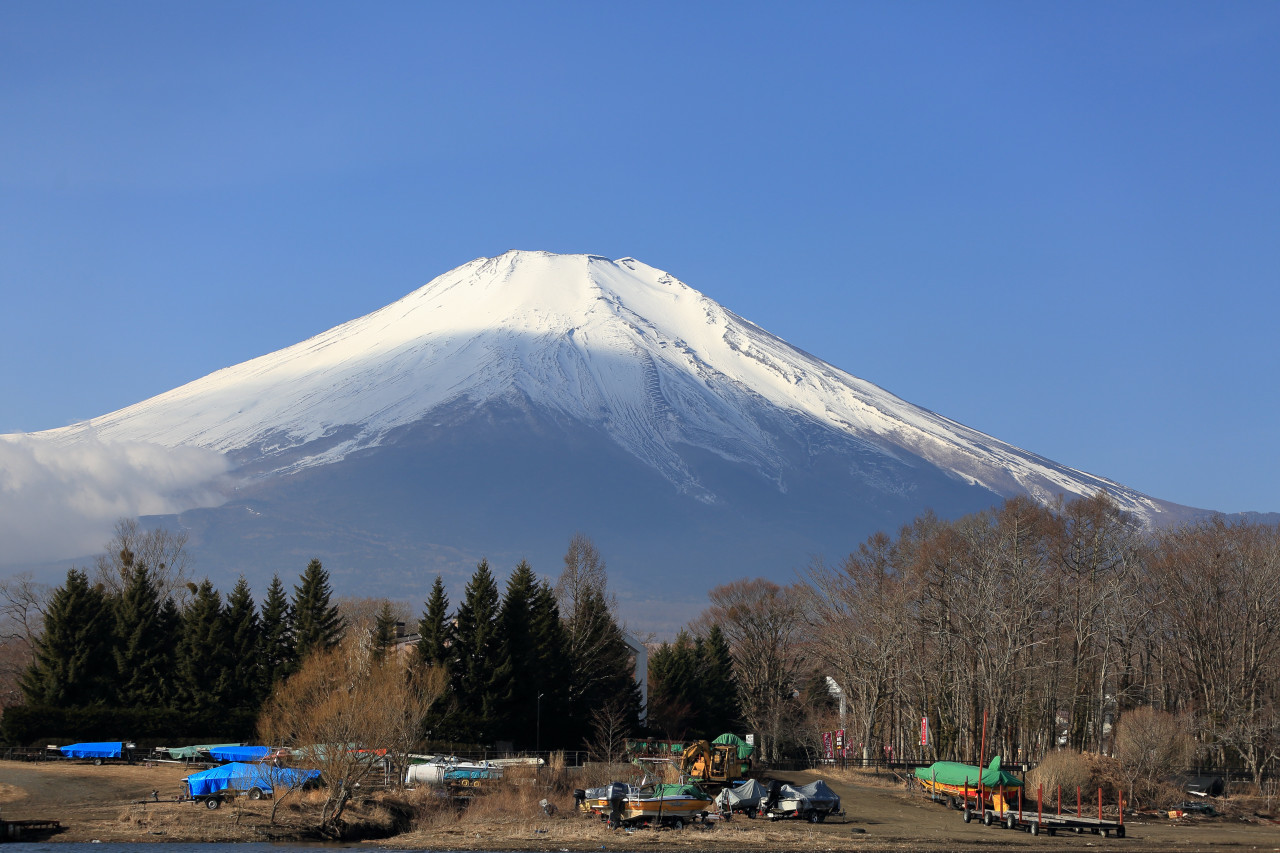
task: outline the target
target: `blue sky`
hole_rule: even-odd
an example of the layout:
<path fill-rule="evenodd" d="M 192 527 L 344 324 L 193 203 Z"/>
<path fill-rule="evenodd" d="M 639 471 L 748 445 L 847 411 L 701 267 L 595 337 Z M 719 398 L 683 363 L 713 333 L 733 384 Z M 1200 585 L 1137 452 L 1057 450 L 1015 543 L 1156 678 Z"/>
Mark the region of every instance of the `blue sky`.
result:
<path fill-rule="evenodd" d="M 1280 511 L 1280 342 L 1280 3 L 498 3 L 4 2 L 0 22 L 0 432 L 41 430 L 106 413 L 372 311 L 468 259 L 518 248 L 637 257 L 672 274 L 801 348 L 914 402 L 1033 451 L 1169 500 L 1212 509 Z"/>

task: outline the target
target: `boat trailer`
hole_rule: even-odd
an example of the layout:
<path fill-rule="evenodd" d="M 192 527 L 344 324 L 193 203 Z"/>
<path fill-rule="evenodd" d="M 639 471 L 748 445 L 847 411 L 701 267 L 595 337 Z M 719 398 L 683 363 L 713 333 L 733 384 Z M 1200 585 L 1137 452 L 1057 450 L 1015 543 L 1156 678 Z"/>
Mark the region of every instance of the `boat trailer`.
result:
<path fill-rule="evenodd" d="M 975 788 L 975 800 L 983 805 L 979 813 L 970 806 L 968 790 L 963 801 L 963 819 L 966 824 L 977 818 L 986 826 L 998 825 L 1006 829 L 1018 829 L 1026 831 L 1034 837 L 1043 833 L 1053 837 L 1057 832 L 1088 833 L 1109 837 L 1125 838 L 1123 793 L 1119 794 L 1118 819 L 1114 820 L 1104 817 L 1102 789 L 1098 788 L 1097 815 L 1083 813 L 1081 789 L 1077 788 L 1077 810 L 1075 814 L 1062 811 L 1061 789 L 1059 788 L 1056 808 L 1050 812 L 1044 809 L 1042 788 L 1038 790 L 1034 809 L 1024 806 L 1020 787 L 1017 796 L 1017 809 L 1011 809 L 1002 789 L 999 793 L 1000 807 L 990 806 Z"/>

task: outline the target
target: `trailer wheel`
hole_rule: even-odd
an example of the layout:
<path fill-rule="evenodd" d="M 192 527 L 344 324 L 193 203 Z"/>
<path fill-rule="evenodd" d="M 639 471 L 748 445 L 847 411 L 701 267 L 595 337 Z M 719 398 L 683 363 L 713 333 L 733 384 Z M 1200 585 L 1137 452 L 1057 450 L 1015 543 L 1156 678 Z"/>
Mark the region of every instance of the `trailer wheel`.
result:
<path fill-rule="evenodd" d="M 1032 821 L 1029 826 L 1029 834 L 1034 837 L 1040 835 L 1040 825 L 1038 821 Z"/>
<path fill-rule="evenodd" d="M 1116 837 L 1121 839 L 1125 837 L 1125 828 L 1123 824 L 1117 826 L 1115 832 Z"/>
<path fill-rule="evenodd" d="M 1012 815 L 1008 815 L 1005 819 L 1005 828 L 1011 830 L 1016 827 L 1016 818 Z"/>
<path fill-rule="evenodd" d="M 814 810 L 808 810 L 804 816 L 806 820 L 810 823 L 817 823 L 819 819 L 817 812 Z"/>
<path fill-rule="evenodd" d="M 102 758 L 94 758 L 92 762 L 94 766 L 100 766 L 104 763 Z"/>
<path fill-rule="evenodd" d="M 1108 828 L 1103 828 L 1101 831 L 1101 835 L 1105 838 L 1109 838 L 1111 834 L 1111 830 Z"/>
<path fill-rule="evenodd" d="M 1049 837 L 1054 837 L 1056 833 L 1055 829 L 1051 827 L 1047 827 L 1045 831 Z"/>
<path fill-rule="evenodd" d="M 682 830 L 684 827 L 684 820 L 680 817 L 676 817 L 671 819 L 669 824 L 672 829 L 678 830 Z"/>
<path fill-rule="evenodd" d="M 221 804 L 221 798 L 217 797 L 210 797 L 205 802 L 206 808 L 210 810 L 215 810 L 219 808 Z"/>
<path fill-rule="evenodd" d="M 824 823 L 827 816 L 827 813 L 819 812 L 817 816 L 817 823 Z"/>
<path fill-rule="evenodd" d="M 966 806 L 963 812 L 963 821 L 967 824 L 971 822 L 973 818 L 973 814 L 972 809 Z"/>
<path fill-rule="evenodd" d="M 982 820 L 983 825 L 989 827 L 993 824 L 994 820 L 993 812 L 984 809 Z"/>
<path fill-rule="evenodd" d="M 959 802 L 956 797 L 948 797 L 948 806 L 952 809 L 957 811 L 960 807 Z"/>
<path fill-rule="evenodd" d="M 263 792 L 261 788 L 257 787 L 252 787 L 248 792 L 248 798 L 251 800 L 260 800 L 263 796 Z"/>

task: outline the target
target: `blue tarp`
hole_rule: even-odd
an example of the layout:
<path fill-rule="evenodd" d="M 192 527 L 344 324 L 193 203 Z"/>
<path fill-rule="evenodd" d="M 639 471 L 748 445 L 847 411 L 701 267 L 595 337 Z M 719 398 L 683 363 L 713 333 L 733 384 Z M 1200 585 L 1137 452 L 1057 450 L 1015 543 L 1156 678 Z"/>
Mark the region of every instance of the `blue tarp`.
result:
<path fill-rule="evenodd" d="M 226 746 L 210 748 L 210 756 L 217 761 L 240 762 L 257 761 L 266 757 L 271 751 L 267 746 Z"/>
<path fill-rule="evenodd" d="M 273 793 L 273 785 L 278 785 L 289 788 L 298 787 L 319 776 L 319 770 L 306 771 L 289 768 L 278 768 L 263 764 L 235 762 L 186 776 L 186 781 L 191 796 L 207 795 L 227 789 L 246 791 L 256 787 L 268 794 Z"/>
<path fill-rule="evenodd" d="M 62 755 L 69 758 L 118 758 L 122 757 L 124 742 L 94 742 L 92 743 L 78 743 L 58 748 Z"/>

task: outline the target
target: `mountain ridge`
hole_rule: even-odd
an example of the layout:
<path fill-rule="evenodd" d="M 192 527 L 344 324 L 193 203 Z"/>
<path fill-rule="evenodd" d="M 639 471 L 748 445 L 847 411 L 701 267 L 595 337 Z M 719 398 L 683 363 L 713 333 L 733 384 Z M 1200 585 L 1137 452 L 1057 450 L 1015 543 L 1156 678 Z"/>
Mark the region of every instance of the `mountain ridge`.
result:
<path fill-rule="evenodd" d="M 167 446 L 193 445 L 229 454 L 241 462 L 257 457 L 255 476 L 284 475 L 381 444 L 390 431 L 428 416 L 434 408 L 468 398 L 479 407 L 515 388 L 567 416 L 604 427 L 624 448 L 662 472 L 678 490 L 711 502 L 720 499 L 689 475 L 679 445 L 700 447 L 747 465 L 785 489 L 771 421 L 799 418 L 853 438 L 891 459 L 905 450 L 1001 497 L 1024 491 L 1044 503 L 1059 493 L 1079 495 L 1106 488 L 1124 508 L 1152 523 L 1175 507 L 1103 478 L 1063 466 L 917 406 L 789 344 L 662 271 L 631 258 L 511 251 L 493 258 L 478 258 L 434 279 L 397 301 L 287 348 L 235 365 L 119 411 L 42 435 L 61 443 L 89 434 L 108 441 L 151 441 Z M 271 470 L 273 458 L 289 461 Z"/>

